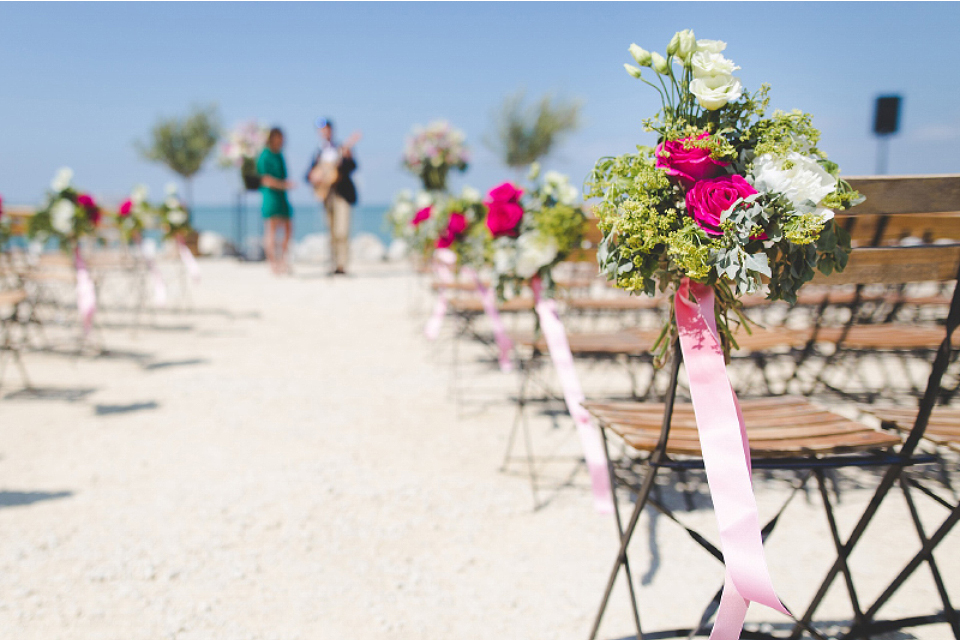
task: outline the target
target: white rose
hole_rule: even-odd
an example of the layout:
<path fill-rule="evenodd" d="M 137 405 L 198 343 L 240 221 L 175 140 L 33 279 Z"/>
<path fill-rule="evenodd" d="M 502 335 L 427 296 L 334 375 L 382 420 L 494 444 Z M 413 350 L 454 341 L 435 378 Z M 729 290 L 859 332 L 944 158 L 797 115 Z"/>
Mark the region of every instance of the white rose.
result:
<path fill-rule="evenodd" d="M 75 213 L 75 205 L 67 199 L 60 199 L 51 207 L 51 226 L 58 232 L 64 235 L 69 234 L 73 228 L 73 221 Z"/>
<path fill-rule="evenodd" d="M 136 205 L 141 205 L 147 198 L 149 191 L 145 185 L 139 184 L 133 188 L 131 195 L 131 201 Z"/>
<path fill-rule="evenodd" d="M 180 207 L 180 203 L 178 199 L 173 195 L 169 195 L 165 200 L 165 206 L 169 209 L 177 209 Z"/>
<path fill-rule="evenodd" d="M 819 207 L 814 211 L 814 215 L 818 217 L 824 222 L 831 220 L 834 216 L 834 212 L 831 210 L 823 207 Z"/>
<path fill-rule="evenodd" d="M 413 219 L 414 209 L 412 204 L 408 202 L 400 202 L 395 205 L 394 210 L 395 218 L 402 221 L 408 221 Z"/>
<path fill-rule="evenodd" d="M 742 93 L 742 85 L 737 77 L 719 75 L 707 78 L 696 78 L 690 82 L 689 89 L 696 97 L 700 105 L 707 110 L 716 110 L 741 97 Z"/>
<path fill-rule="evenodd" d="M 754 162 L 754 186 L 759 192 L 783 194 L 795 207 L 806 206 L 811 203 L 815 206 L 825 197 L 836 189 L 837 180 L 814 159 L 792 151 L 784 158 L 766 154 L 760 156 Z M 832 217 L 831 211 L 824 209 L 816 212 L 826 219 Z"/>
<path fill-rule="evenodd" d="M 513 265 L 516 254 L 515 252 L 506 246 L 500 246 L 495 249 L 493 257 L 494 268 L 497 273 L 509 273 L 513 271 Z"/>
<path fill-rule="evenodd" d="M 58 193 L 70 187 L 73 176 L 73 171 L 68 167 L 64 167 L 59 169 L 56 174 L 50 185 L 53 191 Z"/>
<path fill-rule="evenodd" d="M 461 198 L 469 202 L 479 202 L 482 198 L 481 194 L 478 190 L 474 188 L 469 186 L 465 186 L 462 190 L 461 194 Z"/>
<path fill-rule="evenodd" d="M 174 196 L 178 193 L 177 185 L 172 182 L 165 185 L 165 192 L 167 196 Z"/>
<path fill-rule="evenodd" d="M 731 61 L 719 53 L 699 51 L 693 55 L 692 62 L 693 73 L 695 78 L 706 78 L 719 75 L 728 76 L 740 68 Z"/>
<path fill-rule="evenodd" d="M 416 196 L 414 204 L 417 209 L 422 209 L 433 205 L 433 199 L 429 193 L 421 191 Z"/>
<path fill-rule="evenodd" d="M 557 257 L 558 247 L 555 237 L 545 237 L 537 231 L 519 235 L 516 242 L 518 254 L 516 272 L 519 277 L 526 279 L 533 277 L 540 269 L 550 263 Z"/>
<path fill-rule="evenodd" d="M 719 40 L 699 39 L 697 42 L 697 51 L 700 51 L 712 53 L 719 53 L 725 49 L 728 43 Z"/>
<path fill-rule="evenodd" d="M 181 209 L 173 209 L 167 213 L 167 218 L 170 223 L 175 226 L 179 226 L 183 224 L 187 221 L 188 217 L 186 212 Z"/>

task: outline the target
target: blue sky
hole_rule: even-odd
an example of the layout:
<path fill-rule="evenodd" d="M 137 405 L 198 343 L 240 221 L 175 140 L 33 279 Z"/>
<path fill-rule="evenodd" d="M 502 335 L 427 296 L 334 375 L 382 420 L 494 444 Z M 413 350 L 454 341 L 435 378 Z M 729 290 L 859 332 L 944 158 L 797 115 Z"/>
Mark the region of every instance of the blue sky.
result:
<path fill-rule="evenodd" d="M 358 147 L 360 196 L 365 203 L 387 203 L 398 189 L 416 186 L 416 179 L 402 171 L 398 157 L 411 126 L 443 117 L 465 130 L 474 152 L 474 165 L 452 185 L 468 183 L 483 189 L 512 176 L 480 142 L 491 126 L 491 114 L 505 95 L 524 87 L 530 97 L 547 93 L 584 100 L 584 125 L 544 163 L 571 175 L 578 184 L 599 156 L 628 152 L 638 143 L 650 143 L 639 122 L 659 108 L 657 94 L 622 71 L 630 42 L 662 52 L 674 31 L 692 27 L 698 37 L 727 40 L 727 55 L 743 68 L 738 74 L 749 89 L 772 83 L 774 107 L 811 111 L 824 134 L 822 146 L 849 176 L 873 172 L 877 144 L 870 131 L 874 97 L 894 91 L 905 95 L 901 133 L 891 141 L 890 173 L 960 173 L 960 86 L 955 65 L 960 56 L 960 3 L 514 3 L 402 3 L 313 4 L 206 3 L 0 4 L 0 193 L 7 202 L 37 203 L 56 169 L 66 164 L 75 170 L 77 183 L 109 201 L 120 199 L 136 182 L 145 182 L 157 196 L 172 176 L 165 168 L 140 160 L 132 143 L 144 137 L 158 116 L 182 114 L 193 103 L 217 102 L 225 127 L 250 117 L 283 127 L 287 133 L 286 157 L 291 174 L 302 175 L 316 140 L 311 121 L 320 114 L 333 116 L 342 135 L 359 128 L 366 135 Z M 195 180 L 196 203 L 229 203 L 235 196 L 239 178 L 209 162 Z M 295 202 L 310 200 L 307 188 L 292 193 Z"/>

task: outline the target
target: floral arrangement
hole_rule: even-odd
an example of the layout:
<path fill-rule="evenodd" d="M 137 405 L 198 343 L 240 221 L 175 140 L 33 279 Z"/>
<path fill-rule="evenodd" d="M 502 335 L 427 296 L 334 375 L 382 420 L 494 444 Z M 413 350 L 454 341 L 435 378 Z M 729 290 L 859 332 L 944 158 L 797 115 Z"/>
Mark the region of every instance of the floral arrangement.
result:
<path fill-rule="evenodd" d="M 431 253 L 440 234 L 439 219 L 435 217 L 431 219 L 432 206 L 438 199 L 437 194 L 421 191 L 415 194 L 409 190 L 403 190 L 398 193 L 386 215 L 387 222 L 391 229 L 393 236 L 403 241 L 412 255 L 426 257 Z"/>
<path fill-rule="evenodd" d="M 92 196 L 77 189 L 72 185 L 73 171 L 65 167 L 59 170 L 52 181 L 45 203 L 28 221 L 28 236 L 43 241 L 49 238 L 57 238 L 62 249 L 69 251 L 76 247 L 78 241 L 83 237 L 95 235 L 103 213 Z"/>
<path fill-rule="evenodd" d="M 552 171 L 546 172 L 539 182 L 539 166 L 535 164 L 529 177 L 534 187 L 527 193 L 509 182 L 501 184 L 490 191 L 485 201 L 488 211 L 486 226 L 489 232 L 493 267 L 498 293 L 502 296 L 538 275 L 549 289 L 553 287 L 552 268 L 567 257 L 572 251 L 582 246 L 587 218 L 578 202 L 578 191 L 565 175 Z"/>
<path fill-rule="evenodd" d="M 166 187 L 166 196 L 163 202 L 157 209 L 164 234 L 164 238 L 175 238 L 191 231 L 190 219 L 188 211 L 178 196 L 176 184 L 170 183 Z"/>
<path fill-rule="evenodd" d="M 480 192 L 471 187 L 465 187 L 458 196 L 437 192 L 422 191 L 414 196 L 408 191 L 400 192 L 388 213 L 395 235 L 405 241 L 413 254 L 428 257 L 435 249 L 448 249 L 457 254 L 460 266 L 482 266 L 489 237 L 482 224 L 486 216 L 486 210 L 482 202 Z"/>
<path fill-rule="evenodd" d="M 259 178 L 256 168 L 256 162 L 259 155 L 266 144 L 269 129 L 254 120 L 250 120 L 239 125 L 228 133 L 226 142 L 221 146 L 217 164 L 223 168 L 240 168 L 241 176 L 247 189 L 255 189 L 259 187 Z"/>
<path fill-rule="evenodd" d="M 0 197 L 0 249 L 4 246 L 9 239 L 11 234 L 9 220 L 3 216 L 2 197 Z"/>
<path fill-rule="evenodd" d="M 465 135 L 462 131 L 452 128 L 447 121 L 436 121 L 423 128 L 415 127 L 412 135 L 407 140 L 403 157 L 403 167 L 420 178 L 424 189 L 431 191 L 442 191 L 446 189 L 447 175 L 451 168 L 462 172 L 467 169 L 469 161 L 469 153 L 465 143 Z"/>
<path fill-rule="evenodd" d="M 115 222 L 120 233 L 122 240 L 126 243 L 137 241 L 145 228 L 149 226 L 152 216 L 152 212 L 149 204 L 146 200 L 148 193 L 147 187 L 143 185 L 136 185 L 127 199 L 120 204 L 116 213 Z"/>
<path fill-rule="evenodd" d="M 812 115 L 798 111 L 768 113 L 769 86 L 764 85 L 754 94 L 745 91 L 734 72 L 740 68 L 722 54 L 727 44 L 717 40 L 697 40 L 690 29 L 673 36 L 664 56 L 632 44 L 629 51 L 639 66 L 625 65 L 628 73 L 658 91 L 663 107 L 655 117 L 643 121 L 646 130 L 658 134 L 656 147 L 639 146 L 636 153 L 599 159 L 586 184 L 587 196 L 599 198 L 596 210 L 604 238 L 597 252 L 601 270 L 622 289 L 652 295 L 678 285 L 684 277 L 715 288 L 718 324 L 725 350 L 736 345 L 727 321 L 731 311 L 738 323 L 747 323 L 739 309 L 738 296 L 756 292 L 766 285 L 769 299 L 795 302 L 799 288 L 819 270 L 825 274 L 844 269 L 849 253 L 849 235 L 833 220 L 834 212 L 856 205 L 863 199 L 838 177 L 838 169 L 817 146 L 821 134 L 812 124 Z M 659 350 L 662 356 L 669 341 L 661 340 Z"/>

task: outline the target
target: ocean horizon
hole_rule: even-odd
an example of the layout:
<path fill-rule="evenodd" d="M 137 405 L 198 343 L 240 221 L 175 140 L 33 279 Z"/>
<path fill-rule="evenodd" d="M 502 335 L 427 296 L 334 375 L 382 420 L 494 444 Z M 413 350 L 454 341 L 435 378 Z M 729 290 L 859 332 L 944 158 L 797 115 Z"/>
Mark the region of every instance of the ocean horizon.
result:
<path fill-rule="evenodd" d="M 255 202 L 248 202 L 241 206 L 237 204 L 217 204 L 195 205 L 191 213 L 193 226 L 200 232 L 209 231 L 217 233 L 238 246 L 244 246 L 247 238 L 263 236 L 263 222 L 258 199 L 251 198 Z M 384 216 L 390 205 L 370 204 L 359 204 L 352 209 L 350 237 L 363 233 L 373 234 L 387 246 L 392 241 L 392 234 L 385 223 Z M 300 240 L 310 234 L 324 234 L 328 232 L 326 216 L 319 203 L 293 203 L 293 240 Z"/>

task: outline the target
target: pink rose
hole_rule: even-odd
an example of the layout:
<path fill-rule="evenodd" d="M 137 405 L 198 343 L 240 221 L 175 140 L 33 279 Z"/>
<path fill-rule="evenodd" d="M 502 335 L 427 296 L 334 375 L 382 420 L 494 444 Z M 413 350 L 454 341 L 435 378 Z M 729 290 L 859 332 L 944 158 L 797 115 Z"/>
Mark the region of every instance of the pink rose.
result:
<path fill-rule="evenodd" d="M 91 196 L 87 194 L 79 194 L 77 197 L 77 204 L 87 209 L 96 208 L 96 204 Z"/>
<path fill-rule="evenodd" d="M 484 202 L 488 209 L 487 225 L 494 237 L 509 235 L 516 235 L 517 228 L 523 216 L 524 212 L 518 201 L 523 191 L 510 183 L 506 182 L 491 190 Z"/>
<path fill-rule="evenodd" d="M 3 211 L 2 206 L 2 197 L 0 197 L 0 218 L 2 218 Z"/>
<path fill-rule="evenodd" d="M 411 222 L 413 227 L 419 226 L 423 222 L 427 220 L 431 217 L 431 207 L 428 206 L 416 212 L 414 217 Z"/>
<path fill-rule="evenodd" d="M 121 204 L 118 210 L 119 216 L 124 217 L 129 216 L 131 212 L 133 204 L 131 200 L 128 199 Z"/>
<path fill-rule="evenodd" d="M 710 156 L 710 150 L 692 146 L 688 149 L 684 143 L 692 139 L 686 138 L 680 140 L 663 142 L 656 147 L 656 167 L 667 170 L 668 175 L 677 177 L 683 187 L 689 189 L 697 181 L 716 177 L 728 163 L 717 161 Z M 709 133 L 705 132 L 695 139 L 699 140 L 708 137 Z"/>
<path fill-rule="evenodd" d="M 686 194 L 686 200 L 687 212 L 708 235 L 717 236 L 723 235 L 720 229 L 721 215 L 728 210 L 740 199 L 758 193 L 743 177 L 736 175 L 730 175 L 695 182 L 692 187 Z"/>
<path fill-rule="evenodd" d="M 461 213 L 453 212 L 450 217 L 447 228 L 440 236 L 437 241 L 436 247 L 440 249 L 449 248 L 458 237 L 462 233 L 466 230 L 467 224 L 466 217 Z"/>

